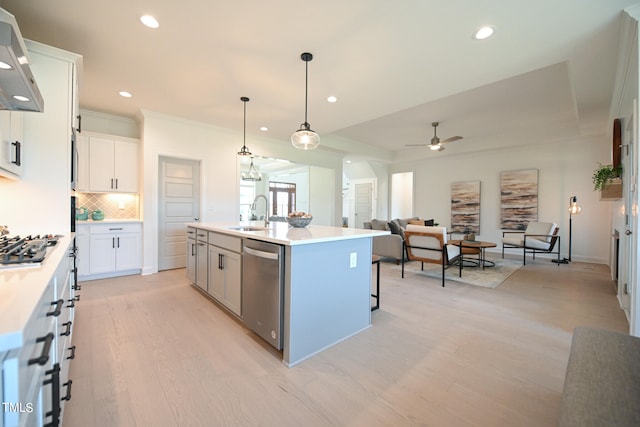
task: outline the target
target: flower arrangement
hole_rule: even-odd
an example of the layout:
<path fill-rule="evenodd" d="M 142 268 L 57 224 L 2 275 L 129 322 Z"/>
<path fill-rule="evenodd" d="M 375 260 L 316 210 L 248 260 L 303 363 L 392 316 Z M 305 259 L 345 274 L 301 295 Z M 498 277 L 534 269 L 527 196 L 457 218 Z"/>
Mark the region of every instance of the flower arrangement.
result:
<path fill-rule="evenodd" d="M 593 174 L 592 179 L 594 186 L 594 191 L 601 190 L 609 183 L 616 178 L 620 178 L 622 174 L 622 165 L 620 164 L 614 167 L 613 165 L 603 165 L 599 163 L 599 167 L 595 170 Z"/>

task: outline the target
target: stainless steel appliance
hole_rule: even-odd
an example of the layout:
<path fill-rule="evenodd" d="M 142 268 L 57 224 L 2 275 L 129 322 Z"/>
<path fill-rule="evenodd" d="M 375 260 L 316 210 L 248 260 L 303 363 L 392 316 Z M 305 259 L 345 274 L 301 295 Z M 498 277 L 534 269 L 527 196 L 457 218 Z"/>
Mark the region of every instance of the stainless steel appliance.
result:
<path fill-rule="evenodd" d="M 31 266 L 33 267 L 41 265 L 50 249 L 58 242 L 59 236 L 47 235 L 27 236 L 25 237 L 4 235 L 0 237 L 0 269 L 4 268 L 27 267 Z"/>
<path fill-rule="evenodd" d="M 242 262 L 242 315 L 244 324 L 277 349 L 282 349 L 283 301 L 284 273 L 284 255 L 283 246 L 256 240 L 245 239 L 243 243 Z"/>

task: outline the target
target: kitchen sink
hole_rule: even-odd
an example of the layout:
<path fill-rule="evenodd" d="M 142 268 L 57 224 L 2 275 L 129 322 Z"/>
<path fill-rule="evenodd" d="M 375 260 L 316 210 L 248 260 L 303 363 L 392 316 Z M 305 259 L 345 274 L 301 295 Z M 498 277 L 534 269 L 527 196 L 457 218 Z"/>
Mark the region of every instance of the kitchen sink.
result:
<path fill-rule="evenodd" d="M 233 227 L 229 227 L 228 229 L 239 231 L 263 231 L 267 229 L 263 227 L 249 226 L 235 226 Z"/>

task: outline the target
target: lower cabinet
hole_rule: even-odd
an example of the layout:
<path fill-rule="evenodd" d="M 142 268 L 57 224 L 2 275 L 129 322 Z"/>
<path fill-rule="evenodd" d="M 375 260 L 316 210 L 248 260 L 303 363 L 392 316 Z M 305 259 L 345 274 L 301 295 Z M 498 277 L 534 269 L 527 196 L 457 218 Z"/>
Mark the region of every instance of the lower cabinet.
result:
<path fill-rule="evenodd" d="M 242 315 L 241 303 L 242 297 L 242 286 L 241 282 L 242 270 L 242 238 L 207 231 L 198 228 L 188 227 L 187 232 L 187 273 L 190 280 L 213 298 L 238 316 Z"/>
<path fill-rule="evenodd" d="M 208 293 L 240 317 L 241 313 L 241 254 L 212 245 L 209 245 L 209 272 L 208 276 L 209 280 Z"/>
<path fill-rule="evenodd" d="M 141 223 L 115 223 L 89 224 L 76 227 L 76 233 L 82 227 L 88 227 L 88 235 L 81 232 L 78 244 L 79 250 L 79 276 L 84 279 L 109 277 L 114 276 L 139 273 L 142 265 L 141 240 Z"/>
<path fill-rule="evenodd" d="M 80 297 L 76 293 L 78 287 L 75 282 L 73 241 L 70 247 L 60 247 L 55 250 L 66 251 L 49 281 L 23 331 L 24 338 L 22 346 L 0 354 L 0 395 L 3 406 L 0 412 L 0 426 L 5 427 L 30 426 L 61 426 L 65 402 L 71 399 L 72 381 L 69 377 L 70 362 L 75 356 L 75 347 L 71 345 L 75 306 Z"/>

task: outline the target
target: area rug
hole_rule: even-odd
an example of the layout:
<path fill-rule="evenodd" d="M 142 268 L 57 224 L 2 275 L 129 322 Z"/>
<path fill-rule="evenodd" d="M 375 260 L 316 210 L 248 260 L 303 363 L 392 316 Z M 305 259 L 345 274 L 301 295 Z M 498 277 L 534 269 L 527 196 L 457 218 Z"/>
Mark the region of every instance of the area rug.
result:
<path fill-rule="evenodd" d="M 487 267 L 484 269 L 476 267 L 465 267 L 462 271 L 462 277 L 459 277 L 459 268 L 456 266 L 452 266 L 445 270 L 445 275 L 446 281 L 451 281 L 489 288 L 496 288 L 513 273 L 522 267 L 522 261 L 518 260 L 497 258 L 498 259 L 489 259 L 495 263 L 495 267 Z M 422 275 L 434 278 L 441 279 L 442 269 L 439 265 L 428 263 L 424 263 L 424 271 L 422 271 L 420 262 L 416 261 L 405 263 L 405 275 L 410 274 Z M 393 267 L 399 270 L 403 267 L 399 265 Z"/>

